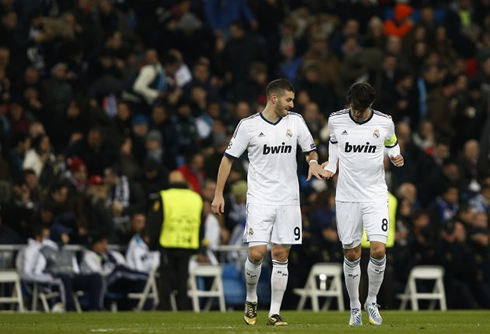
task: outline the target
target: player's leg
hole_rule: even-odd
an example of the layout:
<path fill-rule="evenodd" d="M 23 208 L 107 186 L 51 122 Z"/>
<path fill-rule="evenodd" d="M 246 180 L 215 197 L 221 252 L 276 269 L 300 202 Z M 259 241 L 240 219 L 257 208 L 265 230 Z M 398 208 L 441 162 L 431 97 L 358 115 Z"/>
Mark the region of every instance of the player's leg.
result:
<path fill-rule="evenodd" d="M 262 267 L 262 262 L 265 256 L 272 229 L 273 222 L 275 218 L 274 207 L 252 204 L 247 204 L 247 221 L 244 232 L 244 242 L 248 243 L 249 249 L 247 259 L 245 263 L 246 285 L 246 296 L 244 316 L 244 321 L 250 325 L 255 325 L 257 321 L 257 306 L 258 302 L 257 289 L 259 279 Z"/>
<path fill-rule="evenodd" d="M 288 324 L 280 317 L 280 310 L 285 291 L 287 286 L 289 273 L 288 272 L 288 258 L 290 249 L 290 245 L 283 245 L 273 244 L 271 254 L 273 267 L 271 277 L 271 303 L 269 313 L 269 318 L 268 325 L 283 326 Z"/>
<path fill-rule="evenodd" d="M 349 323 L 349 325 L 362 325 L 362 320 L 361 305 L 359 297 L 359 289 L 361 274 L 360 264 L 361 252 L 361 246 L 360 246 L 363 230 L 362 231 L 361 208 L 360 203 L 340 202 L 336 202 L 337 227 L 340 240 L 343 246 L 344 260 L 343 268 L 344 270 L 344 279 L 349 296 L 351 313 Z"/>
<path fill-rule="evenodd" d="M 384 278 L 384 274 L 386 266 L 386 244 L 389 228 L 389 219 L 388 202 L 384 200 L 380 200 L 372 203 L 365 203 L 363 208 L 364 218 L 364 223 L 368 239 L 370 242 L 370 258 L 367 269 L 369 282 L 368 287 L 368 295 L 365 304 L 365 308 L 368 313 L 370 323 L 376 325 L 382 325 L 382 318 L 379 312 L 377 302 L 377 296 Z"/>
<path fill-rule="evenodd" d="M 298 204 L 297 206 L 283 206 L 277 207 L 276 221 L 272 231 L 271 240 L 273 244 L 271 254 L 273 265 L 271 280 L 271 304 L 269 312 L 269 316 L 268 325 L 279 326 L 283 326 L 287 325 L 280 315 L 280 311 L 289 276 L 288 269 L 288 259 L 291 245 L 297 244 L 301 244 L 302 240 L 302 229 L 301 210 Z"/>
<path fill-rule="evenodd" d="M 361 270 L 360 266 L 361 258 L 361 246 L 359 245 L 353 248 L 344 248 L 343 252 L 344 254 L 344 261 L 343 265 L 344 273 L 344 278 L 350 301 L 350 308 L 351 312 L 350 316 L 349 325 L 354 326 L 362 325 L 362 319 L 361 306 L 359 294 L 359 288 L 361 277 Z"/>
<path fill-rule="evenodd" d="M 258 300 L 257 291 L 257 287 L 260 276 L 262 265 L 263 260 L 267 249 L 267 243 L 259 244 L 254 242 L 249 244 L 249 249 L 248 256 L 245 263 L 246 285 L 246 301 L 256 304 Z"/>

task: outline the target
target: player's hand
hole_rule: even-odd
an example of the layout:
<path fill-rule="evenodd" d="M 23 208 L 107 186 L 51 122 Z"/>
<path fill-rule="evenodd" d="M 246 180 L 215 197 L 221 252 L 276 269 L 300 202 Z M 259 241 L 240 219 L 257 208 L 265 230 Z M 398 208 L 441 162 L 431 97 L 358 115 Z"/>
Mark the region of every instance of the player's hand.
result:
<path fill-rule="evenodd" d="M 215 195 L 211 205 L 212 212 L 215 214 L 220 215 L 223 213 L 224 213 L 224 200 L 223 195 Z"/>
<path fill-rule="evenodd" d="M 396 156 L 390 156 L 390 159 L 393 164 L 397 167 L 402 167 L 404 164 L 404 159 L 402 155 L 398 155 Z"/>
<path fill-rule="evenodd" d="M 312 176 L 314 176 L 318 179 L 323 180 L 326 178 L 327 171 L 324 170 L 321 165 L 320 165 L 316 162 L 311 162 L 310 165 L 308 172 L 308 176 L 306 180 L 307 181 L 309 181 L 310 180 Z"/>
<path fill-rule="evenodd" d="M 333 177 L 335 173 L 331 171 L 327 170 L 326 169 L 327 165 L 328 167 L 328 161 L 325 162 L 321 164 L 322 169 L 324 169 L 326 173 L 325 174 L 325 179 L 329 179 Z"/>

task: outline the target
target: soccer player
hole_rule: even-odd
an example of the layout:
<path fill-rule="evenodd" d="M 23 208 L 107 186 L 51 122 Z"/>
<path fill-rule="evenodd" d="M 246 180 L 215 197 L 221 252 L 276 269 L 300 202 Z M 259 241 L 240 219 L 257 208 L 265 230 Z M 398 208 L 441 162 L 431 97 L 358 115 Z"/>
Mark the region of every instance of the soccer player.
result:
<path fill-rule="evenodd" d="M 268 242 L 272 243 L 271 254 L 273 265 L 271 280 L 272 292 L 268 321 L 268 325 L 281 326 L 288 325 L 280 315 L 280 308 L 288 280 L 288 258 L 291 245 L 302 243 L 302 226 L 299 197 L 296 154 L 299 144 L 309 165 L 308 180 L 313 176 L 322 179 L 327 173 L 317 162 L 316 146 L 304 120 L 301 115 L 290 111 L 294 105 L 295 90 L 291 83 L 283 79 L 278 79 L 269 83 L 266 89 L 267 103 L 263 111 L 241 120 L 237 126 L 219 167 L 215 194 L 212 204 L 212 211 L 220 216 L 224 211 L 223 190 L 233 162 L 247 149 L 249 159 L 246 226 L 244 232 L 244 242 L 248 244 L 248 257 L 245 264 L 247 295 L 245 305 L 244 321 L 249 325 L 255 325 L 257 321 L 257 287 Z"/>
<path fill-rule="evenodd" d="M 336 209 L 338 234 L 344 248 L 344 273 L 346 286 L 349 294 L 351 311 L 349 325 L 362 325 L 361 304 L 359 298 L 361 243 L 364 228 L 370 243 L 370 259 L 367 270 L 369 281 L 368 295 L 364 307 L 369 316 L 369 322 L 374 325 L 381 325 L 382 318 L 379 312 L 376 298 L 383 280 L 386 263 L 386 243 L 389 227 L 388 194 L 383 165 L 385 148 L 392 163 L 398 167 L 403 166 L 404 162 L 394 131 L 394 125 L 391 117 L 371 108 L 376 96 L 375 90 L 369 83 L 355 83 L 348 89 L 347 98 L 350 108 L 332 113 L 329 118 L 328 127 L 330 133 L 329 162 L 322 164 L 327 171 L 327 178 L 331 178 L 335 173 L 339 162 L 339 174 L 336 192 Z"/>

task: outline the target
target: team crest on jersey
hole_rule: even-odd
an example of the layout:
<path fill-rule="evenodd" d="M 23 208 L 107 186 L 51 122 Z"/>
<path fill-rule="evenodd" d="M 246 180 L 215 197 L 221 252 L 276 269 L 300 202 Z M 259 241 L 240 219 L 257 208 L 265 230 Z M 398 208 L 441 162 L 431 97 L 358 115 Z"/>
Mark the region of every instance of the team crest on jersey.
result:
<path fill-rule="evenodd" d="M 288 137 L 292 137 L 293 135 L 292 131 L 290 130 L 292 129 L 288 129 L 286 130 L 286 134 Z"/>
<path fill-rule="evenodd" d="M 251 228 L 249 228 L 249 232 L 248 230 L 249 235 L 253 235 L 254 233 L 253 229 Z"/>
<path fill-rule="evenodd" d="M 378 138 L 380 137 L 380 133 L 378 129 L 375 129 L 373 133 L 373 137 Z"/>

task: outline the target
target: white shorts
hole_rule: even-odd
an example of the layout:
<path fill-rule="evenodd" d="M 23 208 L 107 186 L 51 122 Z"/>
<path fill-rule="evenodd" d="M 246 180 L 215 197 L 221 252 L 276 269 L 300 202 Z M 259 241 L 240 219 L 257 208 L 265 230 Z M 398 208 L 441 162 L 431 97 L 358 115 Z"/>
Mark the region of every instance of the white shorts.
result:
<path fill-rule="evenodd" d="M 378 241 L 386 244 L 389 228 L 389 220 L 388 199 L 379 199 L 371 202 L 344 202 L 336 201 L 336 212 L 337 226 L 339 237 L 344 249 L 351 249 L 360 245 L 363 233 L 363 228 L 365 229 L 368 241 Z"/>
<path fill-rule="evenodd" d="M 263 205 L 252 203 L 247 204 L 246 221 L 243 238 L 243 243 L 258 242 L 273 243 L 283 245 L 302 244 L 302 223 L 300 206 L 277 206 Z"/>

